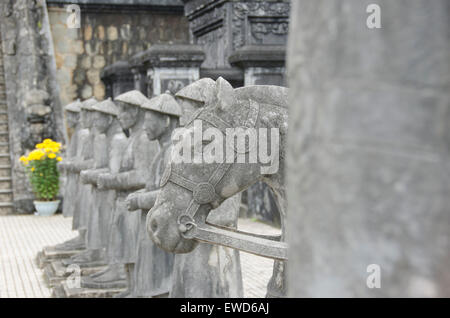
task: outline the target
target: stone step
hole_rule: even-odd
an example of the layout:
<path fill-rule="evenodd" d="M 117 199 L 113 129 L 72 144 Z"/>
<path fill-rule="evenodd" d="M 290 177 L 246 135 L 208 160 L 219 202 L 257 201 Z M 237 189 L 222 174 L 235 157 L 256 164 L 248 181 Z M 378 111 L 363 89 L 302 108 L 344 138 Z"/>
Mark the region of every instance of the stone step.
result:
<path fill-rule="evenodd" d="M 11 160 L 9 156 L 4 156 L 6 157 L 0 157 L 0 165 L 10 165 L 11 161 L 10 163 Z"/>
<path fill-rule="evenodd" d="M 9 133 L 7 132 L 0 132 L 0 142 L 8 142 L 9 140 Z"/>
<path fill-rule="evenodd" d="M 13 207 L 13 203 L 11 202 L 0 202 L 0 208 L 5 207 Z"/>
<path fill-rule="evenodd" d="M 0 143 L 0 152 L 5 153 L 9 152 L 9 144 L 7 143 Z"/>
<path fill-rule="evenodd" d="M 14 209 L 13 206 L 9 206 L 1 207 L 0 205 L 0 216 L 2 216 L 9 215 L 14 213 Z"/>
<path fill-rule="evenodd" d="M 1 189 L 0 192 L 0 194 L 7 194 L 12 193 L 12 189 Z"/>
<path fill-rule="evenodd" d="M 12 193 L 1 193 L 0 191 L 0 203 L 10 203 L 12 207 L 13 195 Z"/>
<path fill-rule="evenodd" d="M 0 165 L 0 178 L 3 177 L 11 177 L 11 165 Z M 5 167 L 6 168 L 1 168 L 1 167 Z M 5 190 L 3 189 L 4 190 L 0 190 L 1 191 Z"/>
<path fill-rule="evenodd" d="M 11 177 L 0 177 L 0 189 L 4 190 L 7 189 L 11 189 Z"/>

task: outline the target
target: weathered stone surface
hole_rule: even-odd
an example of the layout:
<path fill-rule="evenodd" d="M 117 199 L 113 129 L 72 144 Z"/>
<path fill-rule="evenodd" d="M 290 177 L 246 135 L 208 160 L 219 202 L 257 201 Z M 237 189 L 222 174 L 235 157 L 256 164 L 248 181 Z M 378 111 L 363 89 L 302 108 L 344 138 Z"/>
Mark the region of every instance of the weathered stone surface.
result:
<path fill-rule="evenodd" d="M 295 297 L 450 297 L 449 252 L 450 248 L 449 179 L 450 102 L 449 97 L 450 81 L 449 2 L 444 0 L 376 1 L 381 8 L 381 29 L 370 29 L 365 26 L 369 15 L 365 10 L 371 1 L 344 0 L 340 1 L 295 1 L 292 14 L 290 43 L 288 53 L 290 88 L 290 113 L 287 178 L 288 188 L 289 295 Z M 377 272 L 381 289 L 370 285 L 377 282 Z"/>

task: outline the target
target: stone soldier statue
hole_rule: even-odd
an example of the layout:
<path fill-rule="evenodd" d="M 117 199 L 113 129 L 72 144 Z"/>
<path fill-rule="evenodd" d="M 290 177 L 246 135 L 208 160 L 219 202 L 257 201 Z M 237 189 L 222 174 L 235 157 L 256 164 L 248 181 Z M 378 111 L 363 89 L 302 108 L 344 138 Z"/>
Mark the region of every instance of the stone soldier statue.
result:
<path fill-rule="evenodd" d="M 139 106 L 148 100 L 141 92 L 135 90 L 119 95 L 114 99 L 119 109 L 119 122 L 123 130 L 128 132 L 127 145 L 117 157 L 119 164 L 119 170 L 111 171 L 100 174 L 97 179 L 97 185 L 99 189 L 116 191 L 117 195 L 114 201 L 118 203 L 114 210 L 110 212 L 112 216 L 108 240 L 107 251 L 108 268 L 83 280 L 83 286 L 94 288 L 115 288 L 126 287 L 124 266 L 131 267 L 135 260 L 135 237 L 139 228 L 133 226 L 139 221 L 140 215 L 129 215 L 123 204 L 123 200 L 129 192 L 144 187 L 146 179 L 148 179 L 148 161 L 152 159 L 159 148 L 157 143 L 151 143 L 146 137 L 143 129 L 144 117 Z M 132 267 L 126 270 L 132 272 Z"/>
<path fill-rule="evenodd" d="M 80 178 L 82 182 L 90 187 L 91 195 L 91 199 L 86 207 L 89 211 L 87 217 L 87 250 L 83 252 L 73 256 L 68 260 L 63 261 L 64 264 L 70 264 L 74 263 L 83 266 L 98 266 L 105 263 L 104 254 L 108 239 L 109 219 L 113 206 L 115 194 L 114 191 L 104 191 L 97 188 L 96 183 L 96 178 L 100 172 L 117 169 L 119 164 L 115 160 L 121 152 L 121 139 L 124 146 L 125 137 L 117 120 L 118 110 L 114 103 L 109 99 L 92 106 L 93 114 L 93 125 L 95 132 L 93 144 L 93 159 L 83 167 L 84 169 L 80 173 Z M 112 147 L 114 141 L 115 148 Z"/>
<path fill-rule="evenodd" d="M 81 103 L 79 99 L 65 106 L 67 128 L 74 130 L 65 153 L 66 160 L 69 161 L 77 156 L 78 136 L 82 127 L 80 120 Z M 64 190 L 63 196 L 64 196 L 62 212 L 65 217 L 71 217 L 74 213 L 74 201 L 76 197 L 78 178 L 78 174 L 69 173 L 65 168 L 65 166 L 62 161 L 58 166 L 60 171 L 65 175 L 65 183 L 63 188 Z"/>
<path fill-rule="evenodd" d="M 164 93 L 150 100 L 142 105 L 145 115 L 145 121 L 144 126 L 148 139 L 154 141 L 158 141 L 161 149 L 151 162 L 149 177 L 145 186 L 145 190 L 135 193 L 129 195 L 127 199 L 127 205 L 131 211 L 140 209 L 142 214 L 139 231 L 138 242 L 138 255 L 135 266 L 135 284 L 133 292 L 133 296 L 140 297 L 155 297 L 167 296 L 169 292 L 171 284 L 171 278 L 173 263 L 173 254 L 164 251 L 155 246 L 146 233 L 146 218 L 149 207 L 153 206 L 155 190 L 159 188 L 159 181 L 163 173 L 165 157 L 167 157 L 171 143 L 171 136 L 172 132 L 178 125 L 178 118 L 182 115 L 182 110 L 170 94 Z"/>
<path fill-rule="evenodd" d="M 92 130 L 93 116 L 92 106 L 98 102 L 95 98 L 91 98 L 82 102 L 80 106 L 80 119 L 81 129 L 72 136 L 72 140 L 76 137 L 77 149 L 75 156 L 64 161 L 59 164 L 63 170 L 70 174 L 77 176 L 78 181 L 72 193 L 67 192 L 65 199 L 72 197 L 73 212 L 72 229 L 78 230 L 79 234 L 77 237 L 55 246 L 55 250 L 66 251 L 78 250 L 85 248 L 87 225 L 86 219 L 87 211 L 83 203 L 89 200 L 91 194 L 88 188 L 79 182 L 79 174 L 85 165 L 89 163 L 92 157 L 93 145 L 93 139 L 94 135 Z"/>
<path fill-rule="evenodd" d="M 238 252 L 215 247 L 207 244 L 200 244 L 192 254 L 176 255 L 170 290 L 170 297 L 237 297 L 242 296 L 242 283 L 239 256 Z M 184 123 L 188 121 L 193 112 L 201 108 L 209 96 L 211 88 L 215 87 L 215 82 L 210 79 L 203 79 L 190 85 L 179 93 L 175 101 L 182 106 L 183 114 L 180 119 Z M 164 147 L 165 151 L 152 163 L 154 180 L 149 180 L 145 193 L 134 194 L 127 199 L 131 210 L 138 207 L 147 211 L 153 207 L 157 196 L 161 177 L 167 161 L 169 141 Z M 212 213 L 212 221 L 222 225 L 235 226 L 241 197 L 237 196 L 227 201 L 218 209 L 218 213 Z M 142 273 L 146 270 L 137 270 L 137 281 L 142 281 Z M 145 269 L 145 261 L 139 258 L 142 263 L 141 268 Z M 166 97 L 166 104 L 171 103 L 170 99 Z M 163 137 L 159 142 L 167 143 Z M 214 264 L 208 264 L 212 258 Z M 222 221 L 218 222 L 218 214 Z M 158 101 L 152 98 L 151 102 Z M 164 107 L 165 103 L 158 107 Z"/>

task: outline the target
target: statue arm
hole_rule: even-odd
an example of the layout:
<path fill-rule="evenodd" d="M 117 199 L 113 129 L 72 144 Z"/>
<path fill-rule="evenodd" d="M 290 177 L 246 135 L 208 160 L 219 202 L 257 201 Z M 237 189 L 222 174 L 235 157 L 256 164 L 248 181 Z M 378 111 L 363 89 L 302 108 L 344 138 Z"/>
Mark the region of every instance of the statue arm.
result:
<path fill-rule="evenodd" d="M 80 160 L 75 160 L 68 166 L 68 170 L 74 173 L 81 173 L 82 170 L 86 170 L 91 169 L 94 167 L 94 159 L 89 159 L 85 160 L 79 159 Z"/>
<path fill-rule="evenodd" d="M 160 190 L 156 190 L 142 193 L 137 196 L 137 204 L 139 209 L 141 209 L 146 212 L 151 209 L 154 205 L 156 201 L 157 196 Z"/>
<path fill-rule="evenodd" d="M 140 209 L 142 209 L 144 213 L 146 213 L 152 208 L 155 203 L 159 190 L 149 191 L 146 189 L 142 189 L 142 190 L 132 193 L 128 196 L 126 200 L 127 206 L 129 211 L 134 211 Z"/>
<path fill-rule="evenodd" d="M 136 170 L 132 170 L 126 172 L 114 174 L 103 174 L 99 177 L 98 182 L 99 188 L 109 189 L 124 190 L 134 190 L 141 189 L 145 187 L 145 174 L 140 171 Z"/>
<path fill-rule="evenodd" d="M 97 181 L 98 177 L 100 174 L 108 172 L 110 170 L 107 168 L 101 168 L 99 169 L 90 169 L 84 170 L 80 172 L 80 176 L 82 183 L 86 184 L 90 184 L 97 185 Z"/>

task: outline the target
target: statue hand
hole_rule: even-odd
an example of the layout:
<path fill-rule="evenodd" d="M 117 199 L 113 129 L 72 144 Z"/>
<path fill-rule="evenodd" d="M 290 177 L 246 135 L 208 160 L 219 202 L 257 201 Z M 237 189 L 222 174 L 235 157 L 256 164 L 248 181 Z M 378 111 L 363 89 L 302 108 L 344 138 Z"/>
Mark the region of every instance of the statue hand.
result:
<path fill-rule="evenodd" d="M 127 208 L 129 211 L 133 211 L 139 209 L 138 202 L 138 197 L 136 194 L 132 193 L 129 195 L 128 195 L 125 201 L 127 206 Z"/>
<path fill-rule="evenodd" d="M 81 171 L 80 174 L 80 178 L 82 183 L 85 184 L 89 183 L 88 176 L 88 172 L 86 171 Z"/>

